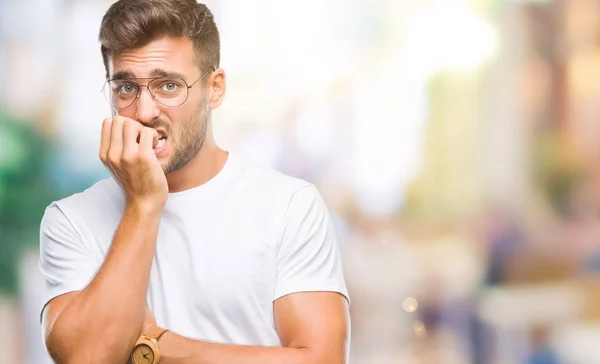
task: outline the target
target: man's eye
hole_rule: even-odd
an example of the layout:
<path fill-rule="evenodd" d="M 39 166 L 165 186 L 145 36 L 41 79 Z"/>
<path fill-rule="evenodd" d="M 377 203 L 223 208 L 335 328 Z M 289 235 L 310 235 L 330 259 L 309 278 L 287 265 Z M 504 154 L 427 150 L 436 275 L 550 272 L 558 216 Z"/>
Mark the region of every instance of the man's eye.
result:
<path fill-rule="evenodd" d="M 128 94 L 136 92 L 136 87 L 132 84 L 125 83 L 120 85 L 119 84 L 118 91 L 121 94 Z"/>
<path fill-rule="evenodd" d="M 177 83 L 173 82 L 164 82 L 161 88 L 164 91 L 172 92 L 176 91 L 179 87 L 179 86 Z"/>

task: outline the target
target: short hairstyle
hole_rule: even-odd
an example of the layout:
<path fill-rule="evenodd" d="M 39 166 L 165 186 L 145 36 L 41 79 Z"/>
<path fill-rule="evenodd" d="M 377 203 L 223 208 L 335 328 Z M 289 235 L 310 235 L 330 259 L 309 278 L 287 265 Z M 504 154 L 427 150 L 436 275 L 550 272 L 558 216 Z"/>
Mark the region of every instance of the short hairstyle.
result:
<path fill-rule="evenodd" d="M 176 37 L 187 37 L 192 40 L 196 51 L 197 62 L 202 72 L 218 68 L 220 61 L 220 42 L 218 29 L 215 23 L 213 14 L 204 4 L 198 3 L 194 0 L 118 0 L 108 10 L 102 20 L 99 35 L 99 41 L 107 78 L 109 74 L 108 59 L 115 54 L 125 50 L 143 47 L 152 41 L 165 36 Z"/>

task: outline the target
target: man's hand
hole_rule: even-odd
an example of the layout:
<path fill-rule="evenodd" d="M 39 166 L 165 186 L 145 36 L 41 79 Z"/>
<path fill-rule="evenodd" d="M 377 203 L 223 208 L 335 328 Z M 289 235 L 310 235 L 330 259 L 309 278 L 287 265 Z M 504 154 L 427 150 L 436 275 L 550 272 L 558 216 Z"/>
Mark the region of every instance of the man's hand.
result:
<path fill-rule="evenodd" d="M 165 174 L 155 154 L 153 149 L 158 141 L 158 133 L 154 129 L 146 127 L 132 119 L 120 116 L 105 119 L 102 126 L 101 143 L 99 157 L 123 188 L 126 198 L 127 207 L 134 207 L 154 211 L 160 211 L 166 202 L 168 195 L 168 188 Z"/>

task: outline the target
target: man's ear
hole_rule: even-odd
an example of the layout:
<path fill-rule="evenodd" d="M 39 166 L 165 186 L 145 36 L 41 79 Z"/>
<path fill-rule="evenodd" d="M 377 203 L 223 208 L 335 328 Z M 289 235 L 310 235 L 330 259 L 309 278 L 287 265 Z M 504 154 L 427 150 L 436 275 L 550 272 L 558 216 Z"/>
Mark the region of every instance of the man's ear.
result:
<path fill-rule="evenodd" d="M 208 105 L 210 109 L 215 109 L 219 107 L 223 101 L 226 91 L 226 76 L 225 71 L 221 68 L 219 68 L 214 71 L 209 80 L 208 89 L 209 87 L 210 97 Z"/>

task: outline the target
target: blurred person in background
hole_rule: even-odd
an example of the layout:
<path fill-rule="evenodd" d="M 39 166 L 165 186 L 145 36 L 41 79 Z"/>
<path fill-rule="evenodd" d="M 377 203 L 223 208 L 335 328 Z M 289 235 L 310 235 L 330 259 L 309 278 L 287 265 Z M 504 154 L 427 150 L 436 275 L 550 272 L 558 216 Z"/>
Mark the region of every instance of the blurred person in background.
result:
<path fill-rule="evenodd" d="M 42 218 L 40 238 L 40 267 L 47 284 L 42 315 L 44 339 L 52 358 L 59 363 L 174 363 L 340 363 L 347 360 L 349 334 L 348 297 L 335 235 L 326 206 L 314 185 L 254 164 L 244 157 L 220 149 L 213 138 L 211 112 L 221 105 L 226 91 L 226 77 L 220 63 L 220 37 L 210 9 L 194 0 L 120 0 L 113 4 L 103 18 L 99 37 L 107 78 L 105 90 L 114 115 L 102 123 L 99 157 L 113 176 L 80 193 L 50 204 Z"/>

